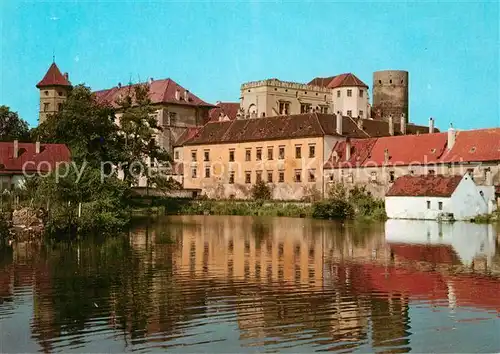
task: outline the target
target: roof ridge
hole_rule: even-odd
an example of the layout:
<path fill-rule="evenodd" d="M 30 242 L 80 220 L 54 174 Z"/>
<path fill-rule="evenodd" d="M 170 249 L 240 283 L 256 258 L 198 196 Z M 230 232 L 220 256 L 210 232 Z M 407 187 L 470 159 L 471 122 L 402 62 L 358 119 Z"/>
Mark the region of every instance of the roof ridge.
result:
<path fill-rule="evenodd" d="M 323 134 L 323 135 L 327 135 L 319 119 L 318 114 L 319 113 L 315 112 L 313 114 L 316 119 L 316 121 L 320 128 Z"/>

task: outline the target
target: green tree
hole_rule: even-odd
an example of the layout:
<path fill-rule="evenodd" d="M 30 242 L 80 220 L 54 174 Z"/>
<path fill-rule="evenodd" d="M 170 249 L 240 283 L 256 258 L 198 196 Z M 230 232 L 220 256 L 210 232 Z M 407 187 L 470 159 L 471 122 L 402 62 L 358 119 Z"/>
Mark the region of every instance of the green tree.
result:
<path fill-rule="evenodd" d="M 17 112 L 12 112 L 8 106 L 2 105 L 0 107 L 0 141 L 11 141 L 15 140 L 26 141 L 30 140 L 29 128 L 27 122 L 18 116 Z"/>
<path fill-rule="evenodd" d="M 267 184 L 264 181 L 260 180 L 257 183 L 252 186 L 251 191 L 251 192 L 253 199 L 258 200 L 268 200 L 272 198 L 272 194 L 271 190 Z"/>
<path fill-rule="evenodd" d="M 155 114 L 155 108 L 151 106 L 151 101 L 149 97 L 149 86 L 146 84 L 138 84 L 134 85 L 130 84 L 126 95 L 117 101 L 118 109 L 121 114 L 120 121 L 120 128 L 123 133 L 125 140 L 125 157 L 124 161 L 128 167 L 124 169 L 125 180 L 132 184 L 138 183 L 139 171 L 151 177 L 165 162 L 171 162 L 171 158 L 167 151 L 160 146 L 156 140 L 157 134 L 161 133 L 162 129 Z M 148 185 L 152 185 L 155 181 L 155 178 L 148 178 Z"/>

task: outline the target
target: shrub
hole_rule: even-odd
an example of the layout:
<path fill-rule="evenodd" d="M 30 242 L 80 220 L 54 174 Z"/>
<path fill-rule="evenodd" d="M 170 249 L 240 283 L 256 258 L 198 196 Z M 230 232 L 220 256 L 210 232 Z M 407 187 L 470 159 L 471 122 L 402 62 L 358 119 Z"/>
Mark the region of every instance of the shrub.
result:
<path fill-rule="evenodd" d="M 312 215 L 314 218 L 327 219 L 341 219 L 352 218 L 354 214 L 354 211 L 351 205 L 346 201 L 339 199 L 331 199 L 317 202 L 313 204 L 313 208 Z"/>
<path fill-rule="evenodd" d="M 252 186 L 251 190 L 252 198 L 256 200 L 267 200 L 271 199 L 272 195 L 270 187 L 263 181 L 261 180 Z"/>

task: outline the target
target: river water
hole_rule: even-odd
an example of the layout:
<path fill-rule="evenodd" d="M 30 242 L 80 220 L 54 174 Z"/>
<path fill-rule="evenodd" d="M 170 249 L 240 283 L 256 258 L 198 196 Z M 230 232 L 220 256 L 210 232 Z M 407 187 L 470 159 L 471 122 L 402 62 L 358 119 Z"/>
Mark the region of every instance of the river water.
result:
<path fill-rule="evenodd" d="M 184 352 L 188 353 L 291 352 L 335 351 L 340 352 L 500 352 L 500 255 L 498 231 L 493 226 L 453 223 L 389 221 L 385 224 L 361 225 L 303 219 L 201 216 L 180 216 L 162 219 L 154 224 L 138 226 L 128 236 L 43 246 L 19 245 L 0 254 L 0 352 Z"/>

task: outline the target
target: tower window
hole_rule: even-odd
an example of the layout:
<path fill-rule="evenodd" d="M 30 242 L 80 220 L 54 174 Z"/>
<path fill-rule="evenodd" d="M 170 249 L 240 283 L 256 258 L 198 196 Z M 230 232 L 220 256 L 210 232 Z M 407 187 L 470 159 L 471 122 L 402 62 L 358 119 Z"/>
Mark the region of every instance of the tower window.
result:
<path fill-rule="evenodd" d="M 392 83 L 392 79 L 388 82 L 390 82 L 391 85 Z"/>
<path fill-rule="evenodd" d="M 48 96 L 49 94 L 49 92 L 48 91 L 44 91 L 45 96 Z"/>
<path fill-rule="evenodd" d="M 363 90 L 361 89 L 359 89 L 359 97 L 361 97 L 362 99 L 363 95 Z"/>
<path fill-rule="evenodd" d="M 352 97 L 352 89 L 348 89 L 347 92 L 347 97 Z"/>
<path fill-rule="evenodd" d="M 341 91 L 339 90 L 337 90 L 337 97 L 340 98 L 341 96 Z"/>
<path fill-rule="evenodd" d="M 64 94 L 60 91 L 58 91 L 58 95 L 61 96 Z"/>
<path fill-rule="evenodd" d="M 382 82 L 383 81 L 379 80 L 379 84 L 382 84 Z"/>
<path fill-rule="evenodd" d="M 61 111 L 62 109 L 62 103 L 58 103 L 58 111 Z"/>
<path fill-rule="evenodd" d="M 45 112 L 49 111 L 50 105 L 50 103 L 44 103 L 43 110 Z"/>

